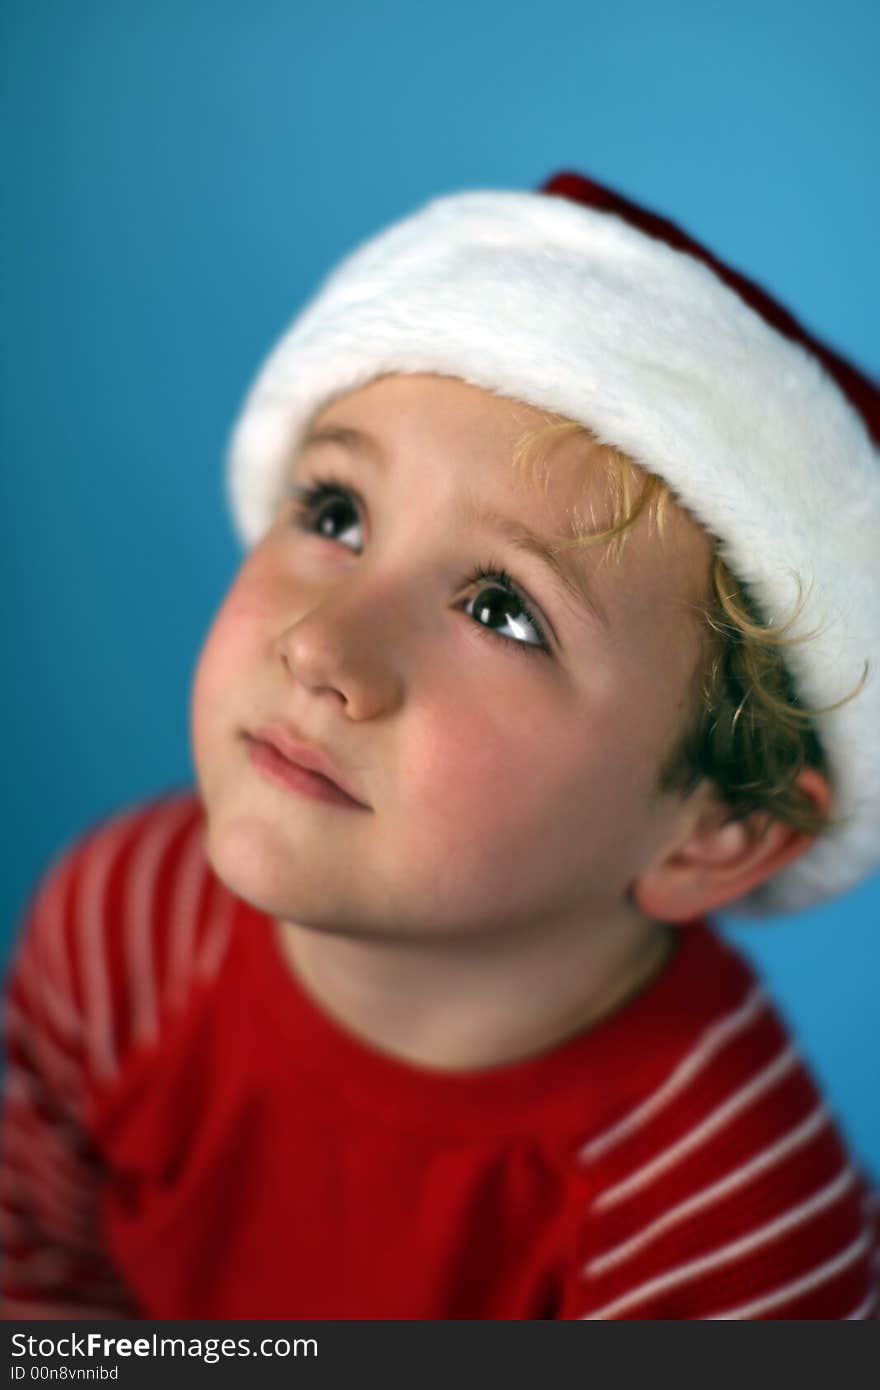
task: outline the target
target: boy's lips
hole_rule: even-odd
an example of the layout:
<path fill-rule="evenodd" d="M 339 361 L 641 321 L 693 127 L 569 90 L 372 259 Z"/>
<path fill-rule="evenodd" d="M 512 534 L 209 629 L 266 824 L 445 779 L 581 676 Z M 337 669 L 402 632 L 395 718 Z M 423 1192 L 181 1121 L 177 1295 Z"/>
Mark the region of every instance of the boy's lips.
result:
<path fill-rule="evenodd" d="M 249 741 L 265 745 L 293 766 L 318 775 L 355 804 L 366 809 L 370 809 L 354 792 L 337 770 L 335 763 L 327 753 L 295 735 L 287 728 L 277 723 L 258 728 L 244 735 Z"/>

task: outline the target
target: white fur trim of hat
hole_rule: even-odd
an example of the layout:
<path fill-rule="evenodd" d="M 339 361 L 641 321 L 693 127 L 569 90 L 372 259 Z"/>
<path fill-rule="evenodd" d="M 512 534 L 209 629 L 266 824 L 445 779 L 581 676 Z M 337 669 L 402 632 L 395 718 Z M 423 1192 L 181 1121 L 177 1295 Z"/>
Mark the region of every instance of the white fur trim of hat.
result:
<path fill-rule="evenodd" d="M 815 720 L 835 789 L 834 824 L 797 860 L 726 910 L 746 916 L 801 910 L 850 888 L 880 866 L 880 461 L 864 420 L 814 354 L 773 327 L 704 262 L 610 213 L 542 192 L 488 190 L 443 195 L 378 234 L 343 260 L 281 338 L 257 374 L 232 435 L 227 482 L 233 517 L 246 548 L 261 540 L 281 495 L 286 470 L 313 415 L 334 398 L 392 372 L 445 374 L 577 421 L 667 481 L 693 515 L 718 539 L 721 556 L 752 593 L 767 621 L 791 617 L 802 587 L 806 600 L 789 636 L 816 631 L 811 640 L 784 649 L 797 694 L 810 707 L 832 706 L 856 686 L 869 662 L 868 680 L 855 698 Z"/>

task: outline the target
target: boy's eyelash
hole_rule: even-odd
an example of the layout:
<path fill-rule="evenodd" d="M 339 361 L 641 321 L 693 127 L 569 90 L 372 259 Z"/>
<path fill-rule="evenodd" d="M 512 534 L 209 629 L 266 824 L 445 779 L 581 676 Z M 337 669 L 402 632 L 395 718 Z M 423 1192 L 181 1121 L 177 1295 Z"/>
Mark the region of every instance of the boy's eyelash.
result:
<path fill-rule="evenodd" d="M 490 560 L 485 564 L 478 564 L 463 580 L 461 587 L 473 587 L 482 582 L 490 582 L 503 590 L 515 600 L 524 616 L 534 629 L 540 640 L 538 644 L 514 641 L 482 623 L 474 623 L 483 633 L 508 647 L 518 647 L 533 655 L 549 655 L 550 649 L 543 624 L 532 613 L 522 591 L 503 566 Z M 361 498 L 356 489 L 329 474 L 309 482 L 296 482 L 291 485 L 290 494 L 294 502 L 298 525 L 303 526 L 309 521 L 325 502 L 341 498 L 353 501 L 361 512 L 365 509 Z"/>
<path fill-rule="evenodd" d="M 311 482 L 294 482 L 290 488 L 290 494 L 294 502 L 298 518 L 304 519 L 310 517 L 324 502 L 340 496 L 353 499 L 362 510 L 362 500 L 356 490 L 328 474 Z"/>
<path fill-rule="evenodd" d="M 548 655 L 550 650 L 543 625 L 532 613 L 520 588 L 503 567 L 490 560 L 486 565 L 477 565 L 464 582 L 467 587 L 475 586 L 482 581 L 487 581 L 502 589 L 516 601 L 522 613 L 534 629 L 540 640 L 539 644 L 524 642 L 515 642 L 484 624 L 474 624 L 483 632 L 510 647 L 522 648 L 526 653 L 534 655 Z"/>

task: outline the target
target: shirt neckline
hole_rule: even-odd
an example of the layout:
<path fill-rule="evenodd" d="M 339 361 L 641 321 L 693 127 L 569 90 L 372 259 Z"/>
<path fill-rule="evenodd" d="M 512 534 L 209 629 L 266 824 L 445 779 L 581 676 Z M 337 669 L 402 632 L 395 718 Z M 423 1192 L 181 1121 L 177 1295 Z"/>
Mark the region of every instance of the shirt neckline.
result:
<path fill-rule="evenodd" d="M 411 1063 L 379 1049 L 348 1030 L 306 992 L 282 953 L 271 917 L 236 897 L 232 956 L 243 957 L 232 966 L 233 987 L 240 988 L 248 974 L 254 993 L 247 1015 L 257 1033 L 256 1044 L 269 1047 L 268 1065 L 295 1065 L 345 1096 L 348 1102 L 402 1128 L 436 1132 L 486 1133 L 531 1130 L 537 1125 L 566 1128 L 582 1126 L 585 1113 L 608 1114 L 620 1112 L 622 1098 L 643 1094 L 647 1073 L 662 1071 L 664 1058 L 686 1049 L 701 1021 L 700 1001 L 694 997 L 693 979 L 718 970 L 729 951 L 704 921 L 677 926 L 677 946 L 661 971 L 639 994 L 585 1031 L 539 1054 L 517 1061 L 469 1071 L 441 1071 Z"/>

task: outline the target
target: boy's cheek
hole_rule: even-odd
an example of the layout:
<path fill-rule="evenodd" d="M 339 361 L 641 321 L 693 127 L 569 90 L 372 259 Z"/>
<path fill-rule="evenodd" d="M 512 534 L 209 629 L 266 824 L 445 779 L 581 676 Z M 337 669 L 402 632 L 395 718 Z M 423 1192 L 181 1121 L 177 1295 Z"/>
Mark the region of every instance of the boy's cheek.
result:
<path fill-rule="evenodd" d="M 406 834 L 418 838 L 417 855 L 424 845 L 438 852 L 442 846 L 450 863 L 473 870 L 475 860 L 514 862 L 554 855 L 579 857 L 587 845 L 591 856 L 616 853 L 643 831 L 642 823 L 651 785 L 652 730 L 633 730 L 632 721 L 618 698 L 605 704 L 572 708 L 554 699 L 520 708 L 491 701 L 475 702 L 452 721 L 440 708 L 429 710 L 401 746 L 398 810 L 408 808 Z"/>
<path fill-rule="evenodd" d="M 456 829 L 490 827 L 553 815 L 578 801 L 585 781 L 603 779 L 606 756 L 600 741 L 592 750 L 577 731 L 565 730 L 549 709 L 541 720 L 528 713 L 509 711 L 499 719 L 485 712 L 493 705 L 490 699 L 482 705 L 476 703 L 454 720 L 439 709 L 428 713 L 401 746 L 399 764 L 406 781 L 400 792 L 409 800 L 428 809 L 431 819 L 454 834 Z"/>
<path fill-rule="evenodd" d="M 217 612 L 202 645 L 197 664 L 197 671 L 200 684 L 208 687 L 236 675 L 241 676 L 247 669 L 243 659 L 249 652 L 253 652 L 260 640 L 260 634 L 267 631 L 268 614 L 252 592 L 245 586 L 233 586 Z"/>
<path fill-rule="evenodd" d="M 232 733 L 242 728 L 256 713 L 248 704 L 249 687 L 246 677 L 253 665 L 254 631 L 250 623 L 239 620 L 241 615 L 235 604 L 227 602 L 220 611 L 204 640 L 195 664 L 190 693 L 190 730 L 193 753 L 197 767 L 204 767 L 213 754 L 228 745 Z"/>
<path fill-rule="evenodd" d="M 234 654 L 226 640 L 224 630 L 215 624 L 204 641 L 197 660 L 193 680 L 191 698 L 191 712 L 194 732 L 202 732 L 208 721 L 213 719 L 218 712 L 218 706 L 222 706 L 222 697 L 225 684 L 224 675 L 234 664 Z"/>

